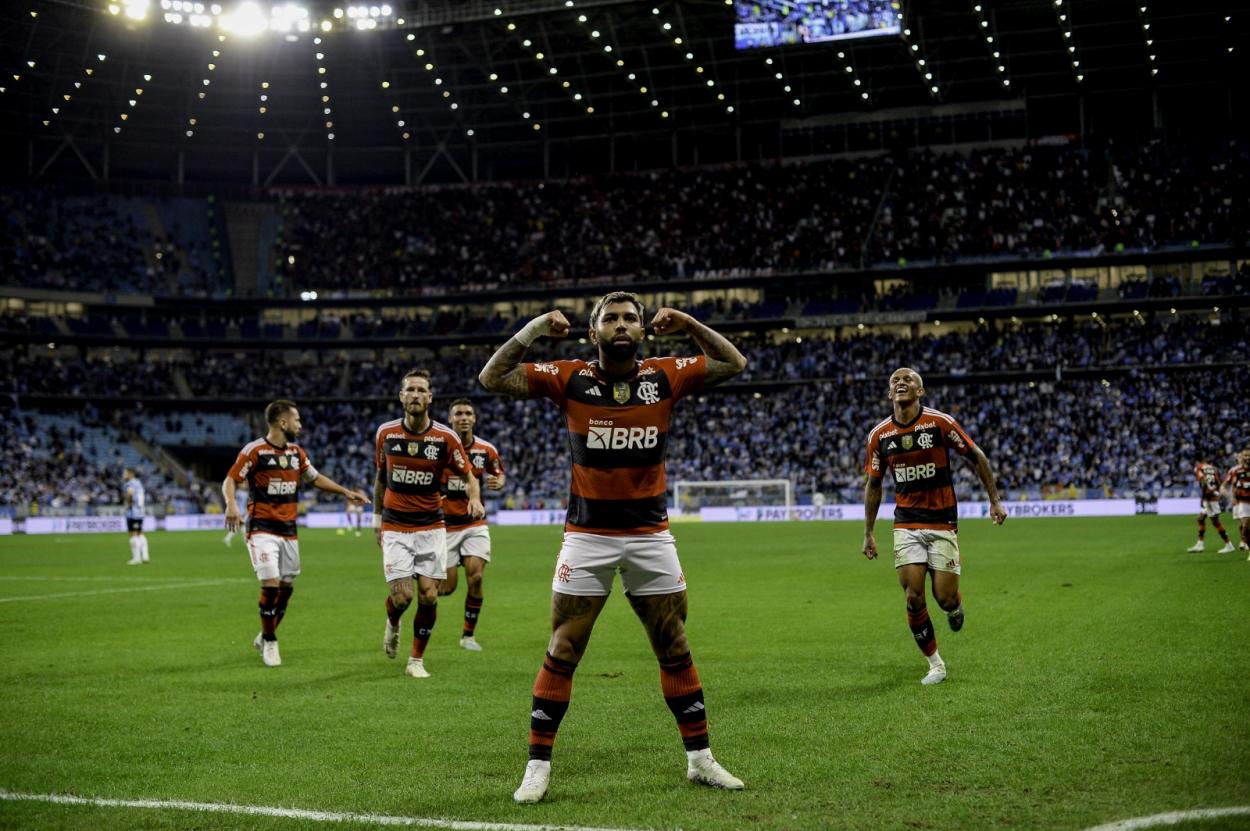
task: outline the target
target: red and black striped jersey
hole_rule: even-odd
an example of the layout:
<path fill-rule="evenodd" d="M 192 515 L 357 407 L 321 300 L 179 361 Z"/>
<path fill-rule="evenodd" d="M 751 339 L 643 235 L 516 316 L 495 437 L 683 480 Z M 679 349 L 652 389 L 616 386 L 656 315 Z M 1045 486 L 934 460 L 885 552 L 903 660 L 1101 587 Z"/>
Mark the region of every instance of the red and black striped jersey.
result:
<path fill-rule="evenodd" d="M 957 527 L 958 511 L 950 467 L 949 451 L 966 456 L 976 445 L 950 415 L 925 407 L 911 424 L 900 424 L 892 416 L 877 424 L 869 433 L 864 471 L 870 476 L 881 479 L 888 468 L 895 484 L 894 528 L 952 530 Z"/>
<path fill-rule="evenodd" d="M 635 371 L 626 378 L 608 379 L 596 361 L 572 360 L 524 364 L 530 398 L 550 398 L 565 414 L 571 452 L 572 469 L 566 531 L 618 536 L 657 533 L 668 529 L 665 468 L 664 463 L 672 406 L 677 400 L 702 388 L 706 377 L 706 356 L 650 358 L 636 363 Z"/>
<path fill-rule="evenodd" d="M 413 433 L 406 428 L 403 418 L 381 424 L 375 433 L 375 463 L 385 480 L 382 514 L 382 530 L 407 532 L 444 527 L 441 489 L 445 470 L 461 477 L 469 472 L 468 461 L 463 447 L 456 433 L 448 427 L 433 420 L 423 433 Z"/>
<path fill-rule="evenodd" d="M 1218 470 L 1214 465 L 1207 462 L 1199 462 L 1196 466 L 1194 471 L 1195 477 L 1200 486 L 1202 501 L 1219 500 L 1220 479 Z"/>
<path fill-rule="evenodd" d="M 297 537 L 298 493 L 300 482 L 312 482 L 318 474 L 301 446 L 289 442 L 281 448 L 261 437 L 243 447 L 227 475 L 237 483 L 246 482 L 248 486 L 247 521 L 247 534 L 263 533 L 290 538 Z"/>
<path fill-rule="evenodd" d="M 1250 467 L 1243 465 L 1236 465 L 1228 471 L 1223 480 L 1223 484 L 1231 484 L 1233 491 L 1234 500 L 1239 503 L 1250 503 Z"/>
<path fill-rule="evenodd" d="M 467 482 L 447 469 L 443 473 L 442 504 L 446 527 L 450 530 L 460 530 L 466 528 L 486 525 L 485 517 L 475 519 L 469 514 Z M 493 444 L 475 435 L 471 444 L 465 448 L 473 474 L 481 483 L 481 487 L 485 489 L 485 478 L 486 474 L 497 475 L 503 474 L 503 465 L 497 449 Z"/>

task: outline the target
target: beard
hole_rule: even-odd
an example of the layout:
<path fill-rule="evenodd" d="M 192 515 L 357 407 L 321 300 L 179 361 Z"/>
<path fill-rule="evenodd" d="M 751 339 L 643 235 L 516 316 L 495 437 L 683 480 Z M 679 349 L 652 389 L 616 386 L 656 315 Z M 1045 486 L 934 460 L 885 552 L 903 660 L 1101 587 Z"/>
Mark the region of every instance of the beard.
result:
<path fill-rule="evenodd" d="M 638 350 L 639 344 L 631 341 L 629 344 L 620 343 L 609 341 L 601 341 L 599 345 L 601 351 L 605 357 L 615 360 L 627 360 L 635 357 Z"/>
<path fill-rule="evenodd" d="M 290 430 L 284 430 L 283 433 L 285 438 L 287 442 L 294 442 L 298 435 L 298 433 Z"/>

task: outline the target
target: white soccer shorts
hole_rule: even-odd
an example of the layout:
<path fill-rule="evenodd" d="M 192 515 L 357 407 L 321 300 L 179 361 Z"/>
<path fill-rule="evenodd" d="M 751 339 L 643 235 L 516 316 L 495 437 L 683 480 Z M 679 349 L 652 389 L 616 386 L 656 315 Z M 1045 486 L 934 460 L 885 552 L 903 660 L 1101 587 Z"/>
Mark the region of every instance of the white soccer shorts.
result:
<path fill-rule="evenodd" d="M 950 572 L 958 576 L 961 572 L 960 554 L 955 531 L 923 529 L 895 529 L 893 531 L 894 541 L 894 564 L 896 568 L 910 564 L 921 564 L 934 571 Z"/>
<path fill-rule="evenodd" d="M 1234 518 L 1239 520 L 1246 519 L 1250 519 L 1250 502 L 1241 502 L 1239 501 L 1233 505 L 1233 514 Z"/>
<path fill-rule="evenodd" d="M 445 568 L 447 553 L 447 536 L 444 527 L 410 532 L 386 531 L 382 532 L 382 544 L 384 575 L 387 582 L 419 575 L 436 580 L 444 579 L 446 575 Z"/>
<path fill-rule="evenodd" d="M 1200 515 L 1213 518 L 1219 516 L 1221 512 L 1221 505 L 1219 500 L 1201 501 L 1200 510 Z"/>
<path fill-rule="evenodd" d="M 298 540 L 264 533 L 254 533 L 247 537 L 247 549 L 258 580 L 281 579 L 288 582 L 301 573 L 301 567 Z"/>
<path fill-rule="evenodd" d="M 574 596 L 606 596 L 610 594 L 615 574 L 619 569 L 622 585 L 628 594 L 638 596 L 670 594 L 686 590 L 686 583 L 678 557 L 674 538 L 670 532 L 632 536 L 609 536 L 573 532 L 565 533 L 552 583 L 553 591 Z"/>
<path fill-rule="evenodd" d="M 490 563 L 490 550 L 491 546 L 489 530 L 488 526 L 476 526 L 457 530 L 448 530 L 446 534 L 447 557 L 445 561 L 445 569 L 455 568 L 462 564 L 464 557 L 469 556 L 478 557 Z"/>

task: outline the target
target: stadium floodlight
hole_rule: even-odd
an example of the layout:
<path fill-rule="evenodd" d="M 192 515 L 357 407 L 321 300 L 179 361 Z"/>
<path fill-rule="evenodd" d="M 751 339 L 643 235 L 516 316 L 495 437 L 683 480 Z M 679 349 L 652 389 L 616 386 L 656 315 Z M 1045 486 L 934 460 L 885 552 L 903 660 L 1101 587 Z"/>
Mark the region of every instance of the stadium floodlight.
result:
<path fill-rule="evenodd" d="M 150 3 L 149 0 L 123 0 L 124 13 L 127 18 L 138 21 L 146 19 Z"/>
<path fill-rule="evenodd" d="M 224 32 L 244 37 L 253 37 L 264 31 L 268 26 L 268 20 L 260 6 L 251 0 L 245 0 L 219 18 L 219 26 Z"/>

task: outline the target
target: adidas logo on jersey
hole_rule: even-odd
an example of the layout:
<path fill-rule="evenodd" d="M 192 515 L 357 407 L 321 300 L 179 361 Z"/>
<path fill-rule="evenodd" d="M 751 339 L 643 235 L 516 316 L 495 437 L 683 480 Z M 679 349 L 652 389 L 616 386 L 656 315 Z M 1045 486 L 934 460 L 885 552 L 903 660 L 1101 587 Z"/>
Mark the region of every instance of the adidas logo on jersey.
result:
<path fill-rule="evenodd" d="M 602 393 L 598 387 L 591 387 L 587 389 L 586 394 L 589 396 L 602 397 Z"/>
<path fill-rule="evenodd" d="M 274 467 L 272 466 L 277 466 L 277 462 L 274 457 L 270 456 L 267 459 L 267 466 Z"/>
<path fill-rule="evenodd" d="M 398 444 L 396 444 L 392 446 L 391 450 L 395 452 L 402 452 L 402 445 Z"/>

